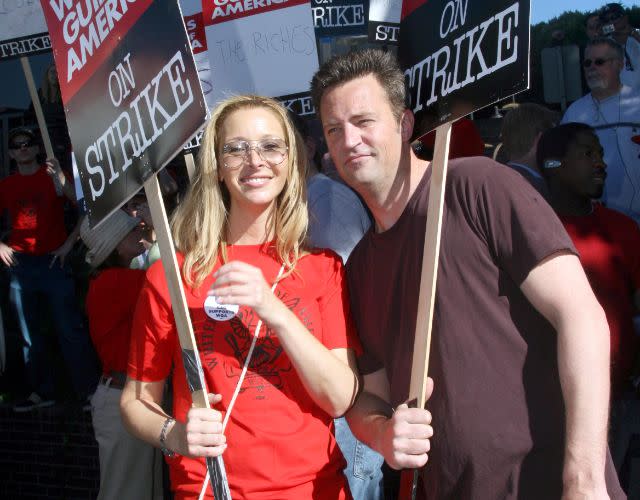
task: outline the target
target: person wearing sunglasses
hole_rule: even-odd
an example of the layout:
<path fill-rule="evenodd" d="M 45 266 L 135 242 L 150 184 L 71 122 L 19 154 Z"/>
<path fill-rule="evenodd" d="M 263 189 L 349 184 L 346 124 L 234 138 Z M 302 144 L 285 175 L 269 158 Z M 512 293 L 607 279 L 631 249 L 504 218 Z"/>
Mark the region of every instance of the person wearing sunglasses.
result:
<path fill-rule="evenodd" d="M 174 213 L 172 228 L 185 288 L 185 292 L 212 409 L 193 408 L 161 261 L 150 266 L 134 315 L 127 381 L 120 404 L 125 422 L 132 434 L 160 448 L 168 457 L 175 500 L 198 498 L 202 491 L 211 499 L 211 488 L 207 483 L 204 457 L 223 456 L 233 500 L 267 498 L 292 499 L 351 499 L 343 469 L 346 464 L 333 436 L 333 419 L 346 413 L 358 393 L 358 376 L 354 358 L 360 347 L 350 315 L 343 267 L 339 255 L 327 250 L 312 250 L 307 246 L 306 167 L 305 147 L 288 119 L 285 108 L 270 98 L 238 95 L 223 102 L 215 110 L 204 132 L 196 176 L 186 197 Z M 168 414 L 161 406 L 163 388 L 171 372 L 173 376 L 173 410 Z"/>
<path fill-rule="evenodd" d="M 17 172 L 0 181 L 0 212 L 8 211 L 11 222 L 11 229 L 7 243 L 0 242 L 0 264 L 7 267 L 10 278 L 10 298 L 16 312 L 22 338 L 22 347 L 26 372 L 26 399 L 15 404 L 13 408 L 17 413 L 54 405 L 54 371 L 50 363 L 50 353 L 46 352 L 47 337 L 39 328 L 44 309 L 50 311 L 68 371 L 79 401 L 84 401 L 94 392 L 97 376 L 97 361 L 76 300 L 74 280 L 66 257 L 78 238 L 79 226 L 68 235 L 64 223 L 64 210 L 65 198 L 75 203 L 74 185 L 66 177 L 55 157 L 40 163 L 38 157 L 40 150 L 38 139 L 34 132 L 26 128 L 18 128 L 9 132 L 9 154 L 17 166 Z"/>
<path fill-rule="evenodd" d="M 584 53 L 583 66 L 585 76 L 590 92 L 572 104 L 565 113 L 561 123 L 578 122 L 593 126 L 604 149 L 605 161 L 608 166 L 608 177 L 602 200 L 606 206 L 620 211 L 640 222 L 640 144 L 633 141 L 640 133 L 640 89 L 624 85 L 619 78 L 624 64 L 624 53 L 622 47 L 612 39 L 607 37 L 598 37 L 588 43 Z"/>
<path fill-rule="evenodd" d="M 610 37 L 623 47 L 624 55 L 624 65 L 621 71 L 621 81 L 626 85 L 633 87 L 640 87 L 640 30 L 632 28 L 627 14 L 621 4 L 617 3 L 608 3 L 599 11 L 600 33 L 604 36 Z"/>

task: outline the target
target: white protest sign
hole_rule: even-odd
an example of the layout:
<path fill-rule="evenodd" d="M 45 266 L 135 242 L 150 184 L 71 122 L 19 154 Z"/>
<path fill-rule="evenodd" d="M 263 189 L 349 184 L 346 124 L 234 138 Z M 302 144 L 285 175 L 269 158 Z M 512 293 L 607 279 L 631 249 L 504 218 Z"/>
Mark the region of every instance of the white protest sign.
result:
<path fill-rule="evenodd" d="M 34 54 L 50 50 L 51 46 L 43 11 L 39 1 L 35 0 L 0 0 L 0 60 Z"/>
<path fill-rule="evenodd" d="M 260 3 L 247 0 L 230 1 L 217 0 L 204 5 L 203 11 L 208 52 L 213 79 L 213 90 L 207 97 L 208 106 L 212 106 L 231 95 L 251 93 L 273 97 L 279 97 L 308 91 L 310 81 L 318 66 L 318 58 L 310 2 L 295 0 L 283 4 Z"/>

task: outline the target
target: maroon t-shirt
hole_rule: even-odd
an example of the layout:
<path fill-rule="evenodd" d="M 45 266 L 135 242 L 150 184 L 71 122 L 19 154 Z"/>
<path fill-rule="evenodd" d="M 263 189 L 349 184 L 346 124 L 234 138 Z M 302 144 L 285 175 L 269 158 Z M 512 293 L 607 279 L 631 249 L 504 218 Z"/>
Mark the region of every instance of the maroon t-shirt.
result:
<path fill-rule="evenodd" d="M 545 258 L 559 251 L 576 252 L 573 244 L 550 206 L 518 173 L 487 158 L 477 157 L 449 161 L 429 374 L 435 380 L 435 391 L 427 406 L 433 415 L 435 434 L 424 479 L 427 499 L 561 498 L 565 415 L 557 365 L 556 334 L 550 324 L 531 306 L 519 287 L 532 269 Z M 368 232 L 351 254 L 347 267 L 354 317 L 365 350 L 358 363 L 364 375 L 386 367 L 394 407 L 408 399 L 411 364 L 431 171 L 428 170 L 395 226 L 382 233 Z M 609 459 L 612 498 L 623 497 Z"/>

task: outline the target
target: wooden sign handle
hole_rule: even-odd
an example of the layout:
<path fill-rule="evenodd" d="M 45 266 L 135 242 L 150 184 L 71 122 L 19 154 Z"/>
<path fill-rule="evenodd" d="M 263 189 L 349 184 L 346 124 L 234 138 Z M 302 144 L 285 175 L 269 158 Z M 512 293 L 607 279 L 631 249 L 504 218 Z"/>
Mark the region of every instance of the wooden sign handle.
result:
<path fill-rule="evenodd" d="M 194 405 L 199 408 L 210 408 L 208 393 L 189 314 L 188 308 L 174 246 L 157 176 L 154 175 L 145 182 L 144 186 L 155 230 L 169 291 L 186 373 L 186 377 L 191 391 Z M 207 458 L 206 462 L 214 494 L 216 500 L 231 499 L 222 456 L 212 458 Z"/>
<path fill-rule="evenodd" d="M 431 174 L 428 209 L 424 242 L 419 294 L 409 394 L 409 405 L 424 409 L 426 401 L 426 387 L 428 372 L 433 316 L 436 290 L 441 233 L 451 130 L 451 123 L 446 123 L 436 129 L 434 156 L 430 166 Z M 399 500 L 415 499 L 419 470 L 402 472 Z"/>
<path fill-rule="evenodd" d="M 194 176 L 195 176 L 196 166 L 193 155 L 192 153 L 188 153 L 184 155 L 184 156 L 187 172 L 188 177 L 190 182 L 193 182 Z"/>
<path fill-rule="evenodd" d="M 41 104 L 29 62 L 28 57 L 22 56 L 21 55 L 20 60 L 27 83 L 28 88 L 33 105 L 45 150 L 47 158 L 54 158 L 54 153 L 45 118 L 43 113 Z M 56 176 L 52 177 L 54 183 L 57 195 L 61 196 L 63 192 L 62 186 Z"/>

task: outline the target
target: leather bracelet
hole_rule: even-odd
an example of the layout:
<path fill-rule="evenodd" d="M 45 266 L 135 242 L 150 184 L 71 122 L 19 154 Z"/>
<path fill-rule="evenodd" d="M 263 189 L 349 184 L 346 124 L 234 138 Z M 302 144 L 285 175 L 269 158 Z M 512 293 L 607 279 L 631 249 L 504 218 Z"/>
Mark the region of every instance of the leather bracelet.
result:
<path fill-rule="evenodd" d="M 160 441 L 160 445 L 161 451 L 165 456 L 170 457 L 174 457 L 176 453 L 166 447 L 166 436 L 169 425 L 173 422 L 175 422 L 175 419 L 171 417 L 167 417 L 165 421 L 161 430 L 159 441 Z"/>

